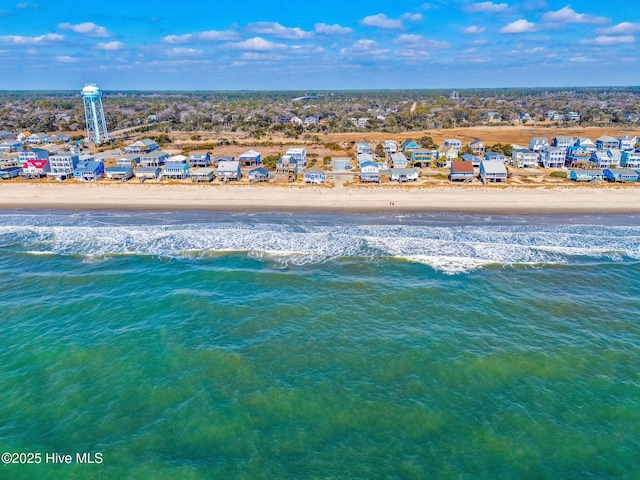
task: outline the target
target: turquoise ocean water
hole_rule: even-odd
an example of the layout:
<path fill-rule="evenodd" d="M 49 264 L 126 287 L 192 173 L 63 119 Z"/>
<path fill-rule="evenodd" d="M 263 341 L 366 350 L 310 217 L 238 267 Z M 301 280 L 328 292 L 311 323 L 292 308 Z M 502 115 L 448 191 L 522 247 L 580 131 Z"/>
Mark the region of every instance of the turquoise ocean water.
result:
<path fill-rule="evenodd" d="M 0 479 L 120 478 L 197 479 L 332 479 L 526 478 L 573 479 L 640 478 L 640 217 L 510 217 L 455 215 L 363 215 L 353 214 L 81 212 L 0 212 L 0 451 L 42 453 L 43 463 L 0 465 Z M 74 454 L 101 453 L 102 464 L 45 464 L 45 453 Z"/>

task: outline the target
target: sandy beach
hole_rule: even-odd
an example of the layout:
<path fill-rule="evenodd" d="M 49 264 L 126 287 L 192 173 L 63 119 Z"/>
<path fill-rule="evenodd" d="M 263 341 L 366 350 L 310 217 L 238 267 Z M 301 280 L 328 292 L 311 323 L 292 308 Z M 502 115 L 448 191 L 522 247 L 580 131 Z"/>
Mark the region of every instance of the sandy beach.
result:
<path fill-rule="evenodd" d="M 414 211 L 518 214 L 551 213 L 585 214 L 596 213 L 640 213 L 640 189 L 635 186 L 616 186 L 606 185 L 595 187 L 581 185 L 532 187 L 495 186 L 455 187 L 347 187 L 343 188 L 230 185 L 221 185 L 87 184 L 24 184 L 0 184 L 0 209 L 106 209 L 179 210 L 202 210 L 233 211 L 244 210 L 267 211 Z"/>

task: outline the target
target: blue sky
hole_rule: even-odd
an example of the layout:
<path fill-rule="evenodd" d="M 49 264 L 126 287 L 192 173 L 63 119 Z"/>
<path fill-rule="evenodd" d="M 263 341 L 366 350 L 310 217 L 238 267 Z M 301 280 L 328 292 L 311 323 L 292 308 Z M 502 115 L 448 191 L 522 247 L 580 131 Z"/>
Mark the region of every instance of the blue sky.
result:
<path fill-rule="evenodd" d="M 0 89 L 77 89 L 89 82 L 97 83 L 103 90 L 168 89 L 185 90 L 271 89 L 282 90 L 509 87 L 637 85 L 640 72 L 638 44 L 640 37 L 640 9 L 630 0 L 556 2 L 551 0 L 487 1 L 334 1 L 258 1 L 230 2 L 119 0 L 92 3 L 69 0 L 62 2 L 0 2 Z"/>

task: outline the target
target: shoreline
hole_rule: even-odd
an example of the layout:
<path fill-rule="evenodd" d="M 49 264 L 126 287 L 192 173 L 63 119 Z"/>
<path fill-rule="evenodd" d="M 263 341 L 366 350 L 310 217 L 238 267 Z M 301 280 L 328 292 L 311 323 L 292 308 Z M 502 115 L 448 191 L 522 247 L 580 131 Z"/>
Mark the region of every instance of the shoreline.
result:
<path fill-rule="evenodd" d="M 457 213 L 510 215 L 563 214 L 640 214 L 640 189 L 633 187 L 604 186 L 600 187 L 574 186 L 521 187 L 513 186 L 443 187 L 353 187 L 337 188 L 315 187 L 274 187 L 239 185 L 211 186 L 207 185 L 103 184 L 0 184 L 0 210 L 27 210 L 44 209 L 67 210 L 196 211 L 317 212 L 388 213 L 392 212 Z"/>

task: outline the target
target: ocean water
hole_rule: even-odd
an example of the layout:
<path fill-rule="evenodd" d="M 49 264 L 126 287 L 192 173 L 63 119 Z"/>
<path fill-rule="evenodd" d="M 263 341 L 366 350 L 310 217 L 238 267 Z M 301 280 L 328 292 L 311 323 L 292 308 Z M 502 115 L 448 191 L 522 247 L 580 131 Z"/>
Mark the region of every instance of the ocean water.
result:
<path fill-rule="evenodd" d="M 419 214 L 399 215 L 171 212 L 4 212 L 0 215 L 0 453 L 41 453 L 42 463 L 0 465 L 0 478 L 14 479 L 335 479 L 526 478 L 573 479 L 640 478 L 640 216 L 524 217 Z M 101 454 L 102 463 L 77 464 L 75 453 Z M 72 464 L 45 462 L 46 454 L 74 455 Z"/>

